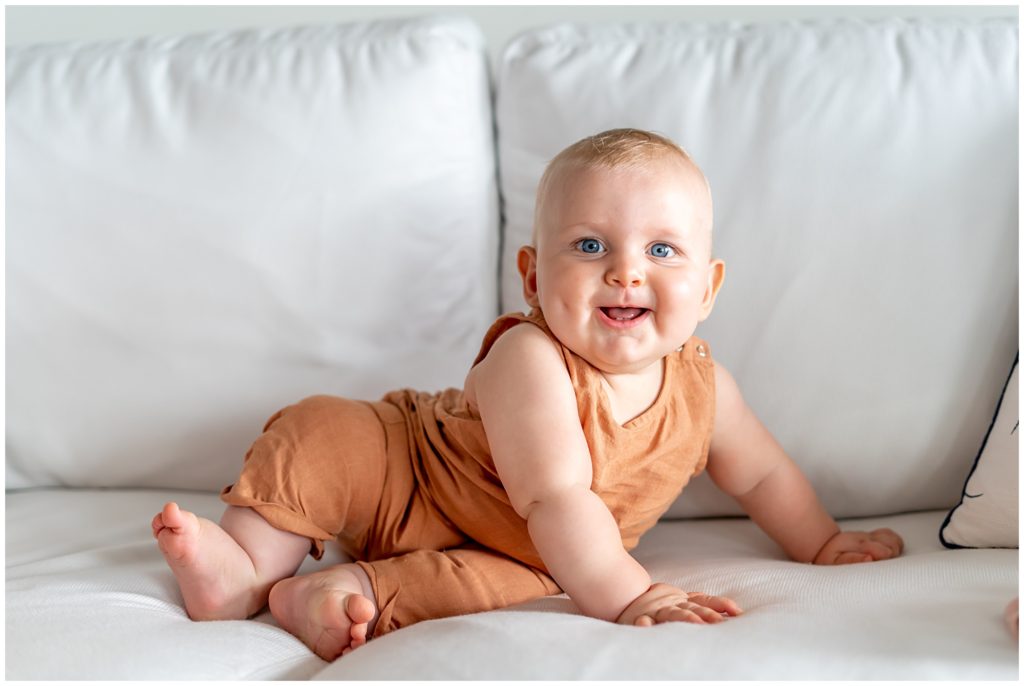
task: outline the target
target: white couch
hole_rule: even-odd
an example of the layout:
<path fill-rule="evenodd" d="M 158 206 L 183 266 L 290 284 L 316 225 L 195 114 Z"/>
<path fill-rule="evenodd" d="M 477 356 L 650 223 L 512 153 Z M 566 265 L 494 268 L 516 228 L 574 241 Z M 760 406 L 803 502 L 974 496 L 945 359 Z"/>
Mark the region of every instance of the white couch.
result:
<path fill-rule="evenodd" d="M 527 33 L 508 44 L 492 77 L 479 30 L 468 20 L 445 16 L 401 21 L 10 49 L 7 53 L 6 677 L 10 679 L 376 679 L 381 678 L 1016 679 L 1018 646 L 1003 624 L 1003 608 L 1019 591 L 1016 549 L 946 549 L 938 538 L 946 513 L 958 503 L 1017 349 L 1018 37 L 1014 20 L 821 21 L 768 26 L 723 24 L 552 26 Z M 584 135 L 619 125 L 655 129 L 685 145 L 707 172 L 716 202 L 715 250 L 729 268 L 713 317 L 698 330 L 846 528 L 893 527 L 907 542 L 903 558 L 867 565 L 816 567 L 792 562 L 702 475 L 635 551 L 655 579 L 736 598 L 747 614 L 716 626 L 623 627 L 580 616 L 565 595 L 479 615 L 430 621 L 390 634 L 328 665 L 262 614 L 253 621 L 192 623 L 149 531 L 149 519 L 169 499 L 215 520 L 223 509 L 215 493 L 231 480 L 268 415 L 307 394 L 328 393 L 371 399 L 403 385 L 430 390 L 460 384 L 486 327 L 501 311 L 522 308 L 512 256 L 528 235 L 535 185 L 547 158 Z M 303 572 L 344 559 L 331 548 Z"/>

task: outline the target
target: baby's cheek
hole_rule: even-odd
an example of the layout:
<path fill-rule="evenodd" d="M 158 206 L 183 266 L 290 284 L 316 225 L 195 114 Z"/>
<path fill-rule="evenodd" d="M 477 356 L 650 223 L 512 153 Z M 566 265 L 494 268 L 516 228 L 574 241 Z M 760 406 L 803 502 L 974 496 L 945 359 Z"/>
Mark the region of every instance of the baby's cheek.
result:
<path fill-rule="evenodd" d="M 665 313 L 671 315 L 670 319 L 673 332 L 686 338 L 692 334 L 700 320 L 703 292 L 697 279 L 691 278 L 674 282 L 664 295 L 666 300 L 659 303 L 659 309 Z"/>
<path fill-rule="evenodd" d="M 699 288 L 698 278 L 691 278 L 675 280 L 666 288 L 672 305 L 679 307 L 689 308 L 695 306 L 699 306 L 702 294 Z"/>

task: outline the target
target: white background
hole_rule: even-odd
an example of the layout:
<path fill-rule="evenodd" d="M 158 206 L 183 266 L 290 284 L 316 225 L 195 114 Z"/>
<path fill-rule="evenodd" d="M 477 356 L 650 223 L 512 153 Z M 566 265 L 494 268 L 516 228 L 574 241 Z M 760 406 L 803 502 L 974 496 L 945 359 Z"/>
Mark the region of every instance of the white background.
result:
<path fill-rule="evenodd" d="M 286 26 L 328 22 L 340 23 L 367 19 L 412 16 L 442 12 L 467 15 L 482 27 L 492 58 L 496 57 L 510 38 L 530 28 L 561 21 L 605 22 L 626 21 L 718 21 L 771 22 L 810 18 L 838 17 L 993 16 L 1017 16 L 1017 6 L 719 6 L 631 6 L 613 5 L 591 6 L 476 6 L 472 5 L 358 6 L 240 6 L 7 6 L 6 11 L 6 41 L 8 46 L 75 40 L 91 41 L 140 37 L 151 35 L 174 35 L 215 30 Z"/>

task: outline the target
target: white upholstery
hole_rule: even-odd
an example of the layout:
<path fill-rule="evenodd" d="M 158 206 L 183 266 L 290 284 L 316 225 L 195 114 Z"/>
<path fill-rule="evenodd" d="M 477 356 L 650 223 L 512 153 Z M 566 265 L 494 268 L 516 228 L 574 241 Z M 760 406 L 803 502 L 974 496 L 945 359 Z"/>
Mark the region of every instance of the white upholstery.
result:
<path fill-rule="evenodd" d="M 542 28 L 518 38 L 501 59 L 494 107 L 480 32 L 466 19 L 442 18 L 8 50 L 6 60 L 7 453 L 5 630 L 7 679 L 815 679 L 1015 679 L 1017 648 L 1002 624 L 1002 609 L 1017 593 L 1017 550 L 944 550 L 937 531 L 967 477 L 1013 358 L 1017 325 L 1017 33 L 1013 21 L 825 22 L 756 27 L 687 25 Z M 214 520 L 224 509 L 215 492 L 231 481 L 269 414 L 313 392 L 371 398 L 402 385 L 427 390 L 461 384 L 485 328 L 499 312 L 499 242 L 505 242 L 504 306 L 518 309 L 509 258 L 527 234 L 534 184 L 547 157 L 584 134 L 628 124 L 662 130 L 686 145 L 708 173 L 716 199 L 716 247 L 730 267 L 718 309 L 699 332 L 736 376 L 755 409 L 801 465 L 836 516 L 872 515 L 845 528 L 894 527 L 906 540 L 904 558 L 837 569 L 794 564 L 747 519 L 664 521 L 647 535 L 635 553 L 656 579 L 736 598 L 747 614 L 718 626 L 624 627 L 581 617 L 564 596 L 485 614 L 426 622 L 390 634 L 327 666 L 264 613 L 251 622 L 192 622 L 150 532 L 149 521 L 167 499 Z M 704 477 L 685 490 L 674 515 L 738 513 Z M 343 560 L 333 543 L 323 561 L 304 563 L 305 572 Z M 499 228 L 498 178 L 502 185 L 507 236 Z"/>
<path fill-rule="evenodd" d="M 233 480 L 246 449 L 272 412 L 307 395 L 325 392 L 370 399 L 404 385 L 431 390 L 461 384 L 484 331 L 496 315 L 498 216 L 487 64 L 478 27 L 467 20 L 426 19 L 99 44 L 14 49 L 7 54 L 7 431 L 7 486 L 160 486 L 218 490 Z"/>
<path fill-rule="evenodd" d="M 516 249 L 529 240 L 535 188 L 546 162 L 568 143 L 607 128 L 631 126 L 664 132 L 689 150 L 708 176 L 715 203 L 715 251 L 727 264 L 726 280 L 714 313 L 698 330 L 719 360 L 733 373 L 755 411 L 812 479 L 831 511 L 842 516 L 867 516 L 954 504 L 990 418 L 1017 345 L 1017 97 L 1017 23 L 1007 20 L 789 22 L 780 26 L 702 25 L 561 25 L 524 34 L 510 45 L 501 60 L 496 114 L 506 221 L 502 281 L 504 309 L 523 308 L 514 259 Z M 740 513 L 702 477 L 672 510 L 677 516 Z"/>
<path fill-rule="evenodd" d="M 222 508 L 215 495 L 153 490 L 105 492 L 81 490 L 51 490 L 10 494 L 7 499 L 6 678 L 11 679 L 442 679 L 905 679 L 1015 679 L 1017 674 L 1015 644 L 1001 623 L 1002 609 L 1017 590 L 1016 550 L 944 550 L 935 535 L 945 513 L 940 511 L 845 523 L 849 527 L 891 526 L 905 535 L 905 557 L 885 563 L 839 567 L 815 567 L 791 562 L 746 519 L 664 522 L 644 538 L 635 554 L 657 580 L 734 596 L 746 614 L 717 626 L 661 626 L 643 630 L 581 617 L 565 596 L 540 600 L 502 611 L 426 622 L 387 635 L 328 666 L 263 614 L 254 621 L 194 623 L 185 616 L 178 591 L 144 524 L 163 500 L 175 499 L 206 517 L 217 518 Z M 303 572 L 345 559 L 332 543 L 320 564 L 308 559 Z M 68 522 L 89 522 L 72 537 L 66 535 Z"/>
<path fill-rule="evenodd" d="M 267 612 L 255 621 L 195 623 L 188 619 L 175 581 L 147 529 L 147 523 L 166 500 L 176 500 L 181 506 L 217 521 L 224 508 L 216 495 L 182 491 L 57 489 L 9 493 L 7 497 L 6 588 L 7 679 L 137 680 L 142 679 L 307 679 L 326 666 L 299 641 L 277 627 Z M 320 563 L 337 563 L 345 559 L 333 545 Z M 315 562 L 309 557 L 304 572 Z"/>

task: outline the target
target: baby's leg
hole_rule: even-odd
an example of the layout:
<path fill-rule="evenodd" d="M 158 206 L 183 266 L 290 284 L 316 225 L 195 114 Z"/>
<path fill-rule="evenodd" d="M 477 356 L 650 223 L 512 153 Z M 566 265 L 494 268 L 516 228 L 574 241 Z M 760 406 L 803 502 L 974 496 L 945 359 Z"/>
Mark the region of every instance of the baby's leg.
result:
<path fill-rule="evenodd" d="M 367 639 L 425 620 L 490 610 L 561 592 L 552 579 L 545 574 L 498 553 L 473 545 L 442 551 L 422 550 L 370 563 L 345 564 L 304 576 L 285 579 L 275 585 L 270 594 L 270 610 L 281 626 L 300 639 L 323 659 L 331 661 L 366 643 Z"/>
<path fill-rule="evenodd" d="M 168 502 L 152 521 L 153 534 L 180 587 L 189 616 L 195 620 L 244 619 L 258 612 L 266 603 L 271 588 L 277 581 L 294 573 L 310 549 L 310 540 L 306 537 L 276 529 L 251 508 L 229 507 L 222 517 L 220 525 L 179 508 L 175 502 Z"/>
<path fill-rule="evenodd" d="M 475 544 L 469 544 L 443 551 L 421 550 L 392 558 L 356 564 L 369 576 L 379 611 L 375 628 L 370 635 L 376 637 L 397 629 L 425 620 L 487 611 L 562 592 L 551 576 L 499 553 Z"/>
<path fill-rule="evenodd" d="M 274 413 L 248 451 L 238 481 L 224 490 L 221 497 L 229 506 L 219 525 L 169 504 L 153 519 L 153 532 L 181 588 L 189 615 L 195 619 L 224 619 L 249 617 L 264 606 L 274 583 L 293 574 L 313 546 L 315 558 L 321 556 L 324 542 L 343 532 L 356 540 L 369 524 L 379 500 L 379 480 L 384 471 L 379 455 L 384 452 L 385 436 L 380 421 L 368 404 L 316 395 Z"/>

